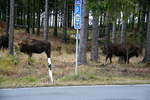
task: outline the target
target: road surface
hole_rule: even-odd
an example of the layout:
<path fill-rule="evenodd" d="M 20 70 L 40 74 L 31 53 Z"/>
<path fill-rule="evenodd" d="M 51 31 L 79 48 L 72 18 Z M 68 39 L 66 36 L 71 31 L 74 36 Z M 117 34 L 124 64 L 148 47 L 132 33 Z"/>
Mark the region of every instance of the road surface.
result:
<path fill-rule="evenodd" d="M 57 87 L 49 87 L 31 88 L 26 88 L 8 89 L 0 89 L 0 100 L 150 100 L 150 85 L 101 85 L 99 86 L 75 86 Z"/>

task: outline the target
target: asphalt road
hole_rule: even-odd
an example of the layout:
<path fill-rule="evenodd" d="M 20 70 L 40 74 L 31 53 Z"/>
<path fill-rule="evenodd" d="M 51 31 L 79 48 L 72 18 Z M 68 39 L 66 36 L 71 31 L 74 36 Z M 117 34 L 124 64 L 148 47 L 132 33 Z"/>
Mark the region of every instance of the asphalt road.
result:
<path fill-rule="evenodd" d="M 0 100 L 150 100 L 150 85 L 101 85 L 99 86 L 75 86 L 57 87 L 50 87 L 32 88 L 26 88 L 8 89 L 0 89 Z"/>

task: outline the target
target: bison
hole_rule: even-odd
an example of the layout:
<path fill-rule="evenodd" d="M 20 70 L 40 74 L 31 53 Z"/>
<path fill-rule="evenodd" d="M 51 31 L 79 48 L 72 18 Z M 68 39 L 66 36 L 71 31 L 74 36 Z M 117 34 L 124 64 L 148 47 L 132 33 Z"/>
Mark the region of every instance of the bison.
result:
<path fill-rule="evenodd" d="M 22 41 L 19 43 L 20 49 L 20 51 L 27 54 L 28 55 L 30 56 L 28 57 L 32 57 L 33 52 L 34 53 L 39 53 L 37 54 L 44 52 L 45 52 L 48 58 L 48 66 L 49 70 L 47 71 L 49 71 L 49 75 L 51 79 L 52 83 L 53 83 L 52 69 L 51 64 L 51 57 L 50 59 L 51 55 L 51 46 L 50 42 L 46 41 L 48 40 L 43 40 L 29 39 L 31 40 L 26 40 Z"/>
<path fill-rule="evenodd" d="M 43 40 L 29 39 L 31 40 L 26 40 L 22 41 L 19 43 L 20 49 L 21 52 L 25 53 L 31 57 L 32 57 L 33 52 L 34 53 L 39 53 L 37 54 L 44 52 L 45 52 L 48 58 L 50 58 L 51 54 L 51 46 L 50 42 L 46 41 L 48 40 Z"/>
<path fill-rule="evenodd" d="M 0 38 L 0 49 L 7 49 L 8 47 L 9 39 L 9 35 L 7 34 L 3 34 L 5 35 L 1 35 Z"/>
<path fill-rule="evenodd" d="M 130 45 L 126 47 L 123 47 L 123 46 L 119 44 L 117 45 L 111 44 L 111 46 L 110 44 L 106 53 L 106 57 L 105 62 L 107 62 L 108 57 L 110 61 L 111 64 L 112 62 L 112 57 L 113 55 L 117 56 L 121 58 L 123 58 L 123 59 L 125 63 L 129 63 L 130 58 L 135 56 L 138 57 L 139 53 L 139 47 L 134 45 Z"/>

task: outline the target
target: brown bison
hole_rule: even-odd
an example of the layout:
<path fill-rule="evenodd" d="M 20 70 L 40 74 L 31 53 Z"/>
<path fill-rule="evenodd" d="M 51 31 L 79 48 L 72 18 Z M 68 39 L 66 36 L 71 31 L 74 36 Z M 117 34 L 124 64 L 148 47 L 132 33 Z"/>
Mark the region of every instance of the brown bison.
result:
<path fill-rule="evenodd" d="M 9 36 L 8 34 L 3 34 L 5 35 L 1 35 L 0 38 L 0 49 L 7 49 L 8 48 Z"/>
<path fill-rule="evenodd" d="M 20 51 L 27 54 L 28 54 L 31 58 L 33 53 L 39 53 L 37 54 L 44 52 L 45 52 L 48 58 L 50 58 L 51 54 L 51 46 L 50 42 L 49 42 L 45 40 L 40 40 L 33 39 L 29 40 L 26 40 L 22 41 L 19 43 L 20 49 Z"/>
<path fill-rule="evenodd" d="M 112 56 L 114 55 L 119 57 L 123 59 L 125 63 L 127 63 L 125 62 L 129 63 L 130 58 L 135 56 L 138 57 L 139 53 L 139 47 L 134 45 L 129 45 L 128 47 L 124 47 L 121 45 L 117 45 L 111 44 L 108 48 L 108 49 L 106 53 L 106 57 L 105 62 L 107 62 L 108 57 L 110 61 L 112 64 Z"/>
<path fill-rule="evenodd" d="M 52 83 L 53 81 L 52 71 L 51 62 L 51 57 L 50 59 L 51 55 L 51 46 L 50 42 L 49 42 L 46 40 L 40 40 L 32 39 L 30 40 L 26 40 L 19 43 L 20 49 L 20 51 L 29 55 L 29 57 L 32 57 L 33 52 L 34 53 L 39 53 L 37 54 L 44 52 L 45 52 L 48 58 L 48 66 L 49 70 L 47 71 L 49 71 L 49 75 L 51 79 Z"/>

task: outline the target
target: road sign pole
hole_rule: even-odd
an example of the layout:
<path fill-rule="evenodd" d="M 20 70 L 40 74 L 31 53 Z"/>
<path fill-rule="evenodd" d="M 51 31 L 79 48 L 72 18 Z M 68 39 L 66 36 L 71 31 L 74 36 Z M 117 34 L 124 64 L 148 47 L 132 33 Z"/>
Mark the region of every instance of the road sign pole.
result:
<path fill-rule="evenodd" d="M 78 53 L 79 41 L 79 29 L 77 29 L 76 38 L 76 59 L 75 70 L 75 74 L 78 75 Z"/>
<path fill-rule="evenodd" d="M 81 0 L 75 0 L 75 5 L 74 18 L 75 19 L 74 22 L 74 27 L 77 31 L 76 36 L 76 49 L 75 62 L 75 74 L 78 75 L 78 53 L 79 43 L 80 33 L 79 35 L 79 30 L 81 27 Z"/>

